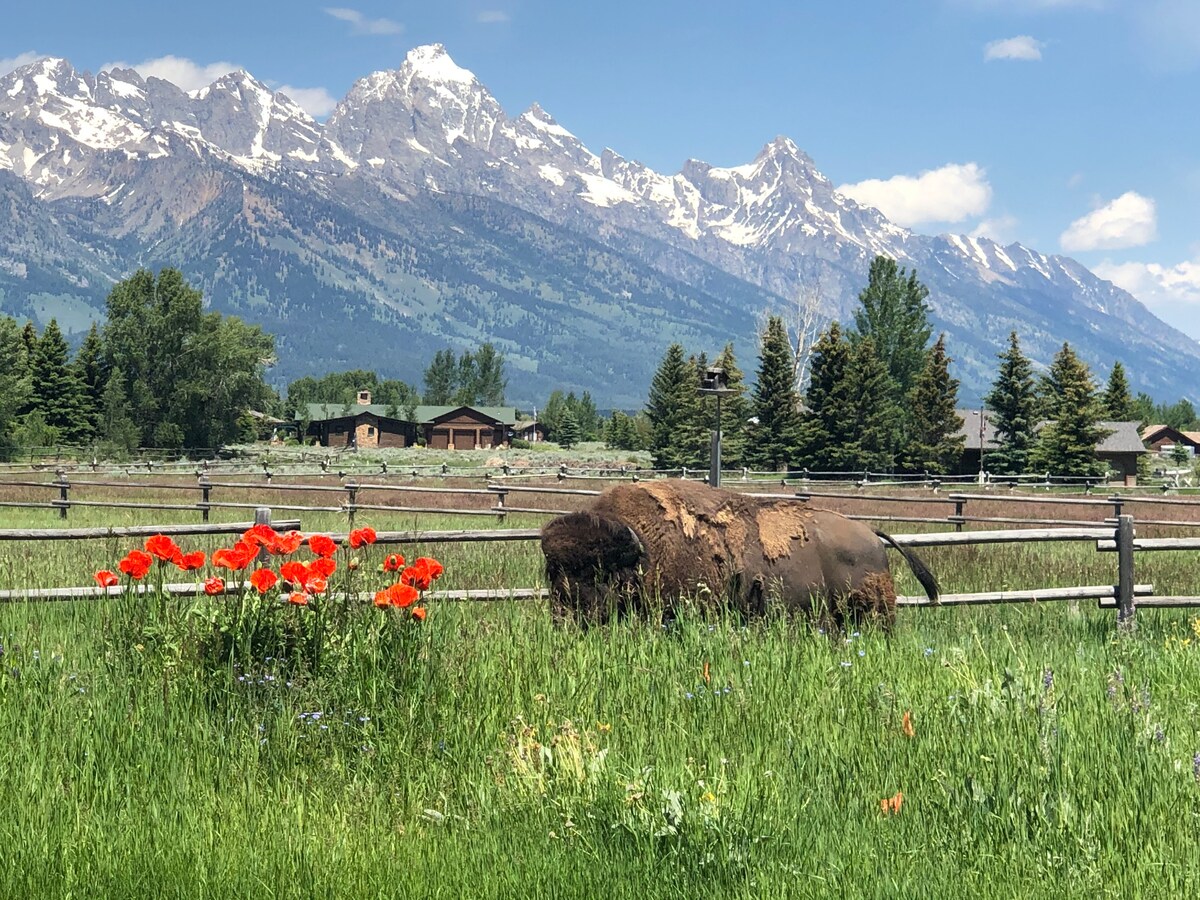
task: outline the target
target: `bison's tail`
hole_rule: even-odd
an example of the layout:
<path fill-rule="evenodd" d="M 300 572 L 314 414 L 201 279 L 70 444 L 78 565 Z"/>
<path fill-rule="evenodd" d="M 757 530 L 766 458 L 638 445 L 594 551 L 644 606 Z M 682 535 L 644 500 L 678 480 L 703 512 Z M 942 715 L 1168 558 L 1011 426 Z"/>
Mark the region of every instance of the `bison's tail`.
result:
<path fill-rule="evenodd" d="M 906 560 L 931 602 L 937 603 L 940 590 L 938 583 L 934 575 L 918 556 L 909 549 L 897 543 L 892 536 L 878 529 L 873 529 L 875 534 L 897 550 Z"/>

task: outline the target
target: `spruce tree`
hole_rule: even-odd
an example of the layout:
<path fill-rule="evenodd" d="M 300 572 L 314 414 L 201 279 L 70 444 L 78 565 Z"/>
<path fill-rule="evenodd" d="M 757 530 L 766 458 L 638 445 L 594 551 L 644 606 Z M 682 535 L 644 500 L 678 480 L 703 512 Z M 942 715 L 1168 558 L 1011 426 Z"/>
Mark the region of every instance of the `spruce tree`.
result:
<path fill-rule="evenodd" d="M 1091 477 L 1103 474 L 1107 467 L 1095 456 L 1096 446 L 1109 433 L 1099 426 L 1101 407 L 1090 371 L 1074 352 L 1068 343 L 1064 343 L 1054 359 L 1044 382 L 1047 387 L 1045 396 L 1052 420 L 1043 427 L 1031 455 L 1031 462 L 1035 469 L 1057 475 L 1076 477 Z"/>
<path fill-rule="evenodd" d="M 28 406 L 31 393 L 31 385 L 28 362 L 25 358 L 25 346 L 20 326 L 14 319 L 4 316 L 0 318 L 0 461 L 6 461 L 12 458 L 16 448 L 14 433 L 18 411 Z"/>
<path fill-rule="evenodd" d="M 504 375 L 504 358 L 490 342 L 484 342 L 474 354 L 474 366 L 475 382 L 473 386 L 473 398 L 471 402 L 486 406 L 504 406 L 507 381 Z"/>
<path fill-rule="evenodd" d="M 56 322 L 52 317 L 39 339 L 34 355 L 32 369 L 32 400 L 34 408 L 42 415 L 46 425 L 57 430 L 63 440 L 69 443 L 82 443 L 92 437 L 92 425 L 87 409 L 84 386 L 69 359 L 69 348 Z"/>
<path fill-rule="evenodd" d="M 681 345 L 673 342 L 666 352 L 652 380 L 645 412 L 651 428 L 650 448 L 654 467 L 660 469 L 678 469 L 695 464 L 689 452 L 689 445 L 694 445 L 694 435 L 688 433 L 695 428 L 694 411 L 697 383 L 694 365 L 689 365 Z"/>
<path fill-rule="evenodd" d="M 760 469 L 777 470 L 792 463 L 796 458 L 800 436 L 799 400 L 795 388 L 791 344 L 781 317 L 771 315 L 761 340 L 760 361 L 752 397 L 752 412 L 758 423 L 752 429 L 746 456 L 752 466 Z"/>
<path fill-rule="evenodd" d="M 549 397 L 539 417 L 546 430 L 547 438 L 551 440 L 557 440 L 557 432 L 560 427 L 563 413 L 566 408 L 566 401 L 563 392 L 559 389 L 555 389 Z"/>
<path fill-rule="evenodd" d="M 909 407 L 912 425 L 905 450 L 904 467 L 907 471 L 943 474 L 953 471 L 961 462 L 966 437 L 961 432 L 963 421 L 956 411 L 959 381 L 950 376 L 948 367 L 950 361 L 945 352 L 945 337 L 944 332 L 927 354 L 925 365 L 909 395 Z"/>
<path fill-rule="evenodd" d="M 726 387 L 735 392 L 721 397 L 722 466 L 732 468 L 739 468 L 746 465 L 747 439 L 747 424 L 752 414 L 750 399 L 746 395 L 747 390 L 743 373 L 738 365 L 732 343 L 727 343 L 715 361 L 715 365 L 724 371 Z"/>
<path fill-rule="evenodd" d="M 984 399 L 987 407 L 993 414 L 991 420 L 995 428 L 997 447 L 987 452 L 984 460 L 985 470 L 1001 474 L 1021 474 L 1029 471 L 1030 454 L 1036 441 L 1037 404 L 1031 363 L 1021 352 L 1017 334 L 1014 330 L 1010 335 L 1009 349 L 999 355 L 1001 363 L 996 381 Z"/>
<path fill-rule="evenodd" d="M 1113 363 L 1103 397 L 1103 404 L 1104 414 L 1110 421 L 1130 421 L 1136 418 L 1133 400 L 1130 393 L 1125 371 L 1122 363 L 1118 360 Z"/>
<path fill-rule="evenodd" d="M 892 432 L 891 407 L 885 398 L 890 379 L 879 355 L 873 338 L 864 338 L 851 345 L 836 320 L 818 339 L 810 359 L 810 376 L 802 422 L 802 459 L 805 467 L 830 472 L 890 471 L 892 464 L 889 445 Z"/>
<path fill-rule="evenodd" d="M 573 410 L 578 421 L 581 435 L 581 441 L 594 441 L 600 439 L 601 422 L 593 399 L 589 391 L 585 390 L 582 394 Z"/>
<path fill-rule="evenodd" d="M 125 378 L 121 369 L 116 368 L 109 374 L 102 396 L 102 410 L 99 431 L 99 436 L 103 442 L 115 449 L 122 451 L 127 451 L 137 448 L 139 441 L 139 431 L 129 414 Z"/>
<path fill-rule="evenodd" d="M 581 431 L 578 420 L 571 408 L 567 407 L 564 411 L 557 434 L 557 441 L 561 447 L 569 449 L 579 443 L 581 439 Z"/>
<path fill-rule="evenodd" d="M 93 323 L 75 356 L 74 365 L 75 371 L 84 389 L 85 412 L 93 434 L 98 431 L 102 410 L 103 395 L 106 379 L 103 345 L 100 338 L 98 326 Z"/>

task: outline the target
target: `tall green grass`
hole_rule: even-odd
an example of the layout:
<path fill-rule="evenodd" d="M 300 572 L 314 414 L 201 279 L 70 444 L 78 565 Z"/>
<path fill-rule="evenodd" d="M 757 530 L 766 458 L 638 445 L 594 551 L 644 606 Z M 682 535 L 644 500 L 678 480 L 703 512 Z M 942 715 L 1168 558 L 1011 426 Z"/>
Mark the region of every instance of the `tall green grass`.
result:
<path fill-rule="evenodd" d="M 122 606 L 105 602 L 0 605 L 0 896 L 425 897 L 1194 896 L 1200 888 L 1200 644 L 1191 613 L 1141 610 L 1137 634 L 1118 638 L 1112 614 L 1085 603 L 901 611 L 896 630 L 826 635 L 804 621 L 743 622 L 692 615 L 674 623 L 632 622 L 587 630 L 553 625 L 543 604 L 438 604 L 407 643 L 357 657 L 334 677 L 293 672 L 271 657 L 185 678 L 142 661 L 146 648 L 123 638 Z M 1082 544 L 923 550 L 947 592 L 1115 582 L 1115 557 Z M 130 549 L 126 542 L 0 545 L 2 586 L 83 584 Z M 542 581 L 535 543 L 422 547 L 447 565 L 439 588 L 533 586 Z M 1193 554 L 1138 554 L 1138 581 L 1154 581 L 1159 592 L 1198 592 Z M 444 528 L 444 523 L 398 518 L 372 521 L 379 528 Z M 893 556 L 901 593 L 921 591 Z M 897 814 L 880 810 L 899 791 L 904 799 Z"/>

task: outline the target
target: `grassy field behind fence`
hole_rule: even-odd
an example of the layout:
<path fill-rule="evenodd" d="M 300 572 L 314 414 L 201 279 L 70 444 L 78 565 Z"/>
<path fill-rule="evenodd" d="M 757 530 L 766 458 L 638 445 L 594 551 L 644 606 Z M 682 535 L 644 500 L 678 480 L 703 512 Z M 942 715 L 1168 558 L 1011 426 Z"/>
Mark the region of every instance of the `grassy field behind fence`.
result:
<path fill-rule="evenodd" d="M 1200 889 L 1200 648 L 1194 612 L 1142 610 L 1136 636 L 1117 639 L 1113 614 L 1087 604 L 902 611 L 896 631 L 826 635 L 795 621 L 740 623 L 693 615 L 671 625 L 632 623 L 584 632 L 553 625 L 541 603 L 436 604 L 400 662 L 363 658 L 347 678 L 290 680 L 273 659 L 196 682 L 139 671 L 136 647 L 114 645 L 120 607 L 109 603 L 0 604 L 0 797 L 0 896 L 377 897 L 1195 896 Z M 1113 583 L 1116 557 L 1072 544 L 923 550 L 947 592 Z M 130 547 L 95 540 L 73 544 L 0 544 L 0 587 L 82 584 Z M 542 583 L 536 543 L 424 547 L 447 565 L 440 588 L 525 587 Z M 1187 553 L 1139 554 L 1137 579 L 1164 593 L 1200 593 L 1200 556 Z M 481 527 L 478 520 L 362 516 L 379 529 Z M 146 513 L 72 510 L 71 525 L 153 522 Z M 53 513 L 0 511 L 0 527 L 54 527 Z M 305 530 L 345 529 L 344 517 L 303 516 Z M 920 592 L 893 554 L 901 593 Z M 513 516 L 503 527 L 529 527 L 543 520 Z M 364 554 L 365 569 L 383 552 Z"/>

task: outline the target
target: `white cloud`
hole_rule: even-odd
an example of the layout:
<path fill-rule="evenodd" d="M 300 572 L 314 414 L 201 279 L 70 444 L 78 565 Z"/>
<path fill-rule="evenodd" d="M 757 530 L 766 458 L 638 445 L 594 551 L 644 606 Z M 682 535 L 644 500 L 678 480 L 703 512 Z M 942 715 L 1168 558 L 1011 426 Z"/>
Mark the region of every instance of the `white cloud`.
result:
<path fill-rule="evenodd" d="M 886 180 L 873 179 L 841 186 L 836 190 L 862 204 L 877 208 L 895 223 L 907 227 L 929 222 L 955 222 L 985 213 L 990 203 L 992 192 L 984 170 L 974 162 L 963 165 L 951 164 L 913 176 L 898 175 Z"/>
<path fill-rule="evenodd" d="M 1003 246 L 1012 243 L 1016 240 L 1016 229 L 1019 221 L 1011 215 L 1003 215 L 983 220 L 969 233 L 972 238 L 988 238 Z"/>
<path fill-rule="evenodd" d="M 984 54 L 985 61 L 1004 60 L 1037 61 L 1042 59 L 1041 51 L 1044 43 L 1028 35 L 1020 35 L 1011 38 L 996 40 L 985 45 Z"/>
<path fill-rule="evenodd" d="M 275 89 L 288 96 L 306 112 L 313 117 L 319 118 L 331 113 L 338 101 L 324 88 L 303 88 L 286 85 L 281 85 Z"/>
<path fill-rule="evenodd" d="M 1095 274 L 1128 291 L 1165 321 L 1195 338 L 1200 338 L 1200 256 L 1193 260 L 1183 262 L 1173 266 L 1141 262 L 1113 263 L 1107 260 L 1093 267 Z"/>
<path fill-rule="evenodd" d="M 1144 245 L 1156 239 L 1157 235 L 1156 208 L 1154 200 L 1130 191 L 1072 222 L 1059 238 L 1063 251 L 1072 252 L 1105 249 L 1120 249 Z"/>
<path fill-rule="evenodd" d="M 241 67 L 233 63 L 224 61 L 203 65 L 186 58 L 167 55 L 132 65 L 124 62 L 110 62 L 100 66 L 101 70 L 110 70 L 116 68 L 132 68 L 144 77 L 157 77 L 168 81 L 186 91 L 193 91 L 205 87 L 228 73 L 239 70 Z"/>
<path fill-rule="evenodd" d="M 370 19 L 361 12 L 350 8 L 338 8 L 324 8 L 324 12 L 333 17 L 351 24 L 351 34 L 362 35 L 395 35 L 403 32 L 404 26 L 400 23 L 386 18 Z"/>
<path fill-rule="evenodd" d="M 17 69 L 43 58 L 43 55 L 32 51 L 28 51 L 19 54 L 14 57 L 0 58 L 0 75 L 4 75 Z"/>
<path fill-rule="evenodd" d="M 501 10 L 486 10 L 479 12 L 476 16 L 476 22 L 483 24 L 500 24 L 509 22 L 511 18 L 510 14 Z"/>

